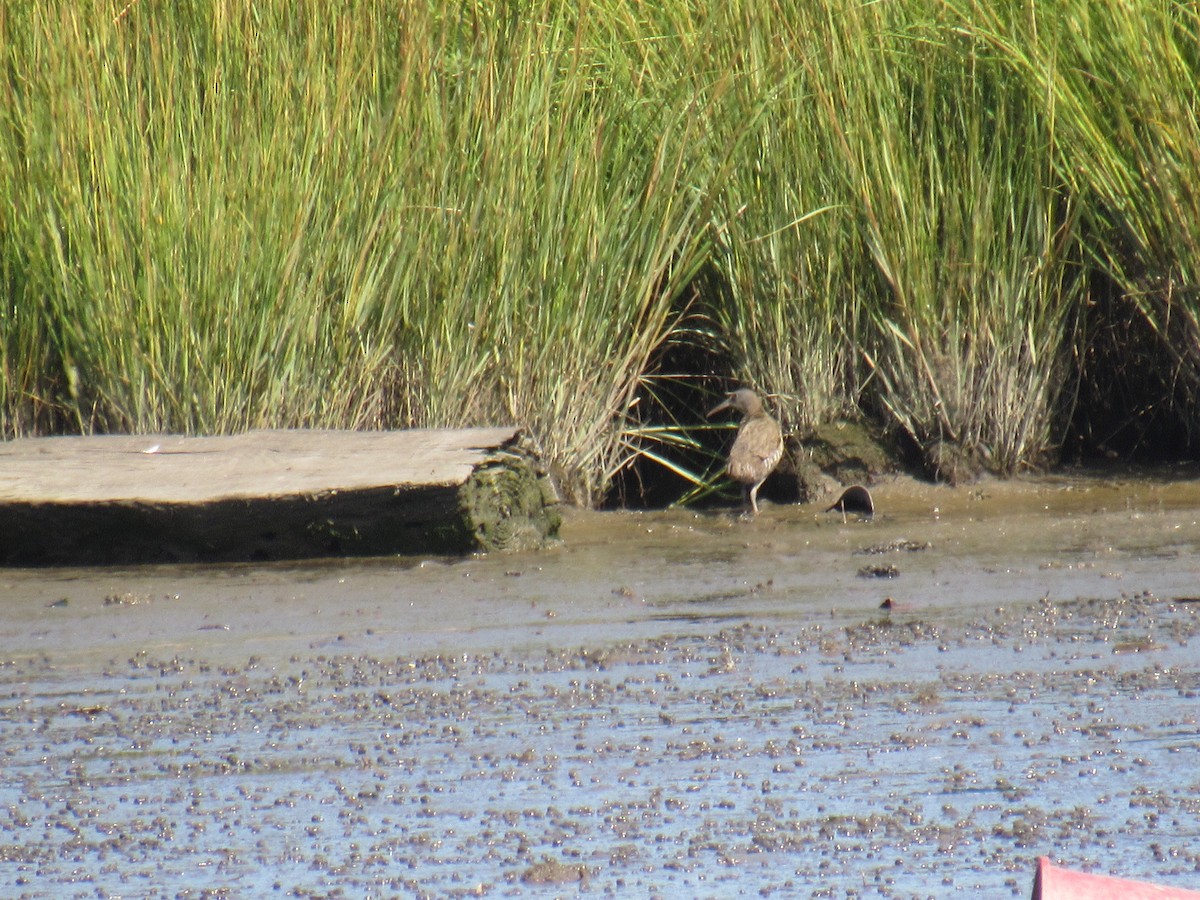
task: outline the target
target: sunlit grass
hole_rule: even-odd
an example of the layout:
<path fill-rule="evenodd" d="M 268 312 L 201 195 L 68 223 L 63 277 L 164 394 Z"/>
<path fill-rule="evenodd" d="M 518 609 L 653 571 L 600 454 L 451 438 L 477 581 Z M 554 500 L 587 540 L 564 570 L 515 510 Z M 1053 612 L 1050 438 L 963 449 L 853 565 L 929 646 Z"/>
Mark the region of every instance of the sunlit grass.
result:
<path fill-rule="evenodd" d="M 739 379 L 771 395 L 784 425 L 799 430 L 832 418 L 879 415 L 929 449 L 948 440 L 1003 472 L 1053 456 L 1088 266 L 1100 265 L 1120 279 L 1200 385 L 1196 253 L 1200 245 L 1200 133 L 1196 133 L 1197 18 L 1190 6 L 1160 1 L 1082 3 L 1035 14 L 1027 4 L 805 2 L 502 4 L 221 2 L 76 4 L 53 0 L 0 10 L 0 291 L 0 433 L 110 430 L 204 432 L 292 426 L 391 427 L 517 423 L 536 438 L 570 499 L 594 503 L 631 460 L 652 460 L 689 484 L 705 486 L 711 475 L 679 460 L 699 448 L 687 422 L 645 421 L 637 397 L 655 389 L 652 361 L 665 342 L 686 337 L 717 347 Z"/>
<path fill-rule="evenodd" d="M 682 22 L 579 18 L 554 3 L 505 17 L 479 6 L 448 14 L 411 3 L 395 21 L 384 4 L 235 7 L 198 3 L 165 17 L 140 4 L 116 18 L 85 16 L 74 5 L 41 5 L 6 23 L 4 37 L 29 89 L 16 99 L 3 126 L 11 167 L 5 255 L 17 323 L 6 330 L 5 431 L 37 430 L 27 397 L 59 414 L 46 428 L 223 431 L 269 425 L 458 425 L 512 420 L 541 440 L 570 495 L 590 501 L 620 462 L 624 416 L 649 355 L 672 326 L 672 301 L 703 261 L 707 239 L 708 171 L 724 156 L 704 124 L 708 98 L 694 93 Z M 47 146 L 32 153 L 29 134 Z"/>
<path fill-rule="evenodd" d="M 1086 247 L 1092 259 L 1112 277 L 1160 335 L 1170 373 L 1165 380 L 1180 383 L 1191 396 L 1187 425 L 1194 438 L 1200 436 L 1200 105 L 1200 13 L 1195 4 L 1168 0 L 1146 0 L 1136 3 L 1072 1 L 1046 8 L 1020 3 L 956 2 L 966 28 L 994 48 L 997 57 L 1015 73 L 1053 127 L 1053 161 L 1059 178 L 1077 200 L 1087 231 Z"/>
<path fill-rule="evenodd" d="M 837 75 L 828 65 L 825 9 L 802 0 L 778 0 L 772 3 L 731 3 L 725 64 L 736 73 L 735 92 L 726 110 L 725 127 L 739 134 L 736 159 L 718 188 L 721 204 L 716 222 L 716 260 L 727 281 L 728 296 L 720 306 L 722 332 L 743 381 L 775 396 L 777 412 L 786 428 L 804 429 L 829 419 L 855 414 L 862 387 L 858 352 L 864 295 L 861 272 L 866 265 L 857 213 L 844 162 L 831 151 L 829 108 L 818 102 L 823 84 Z"/>
<path fill-rule="evenodd" d="M 885 5 L 865 7 L 830 24 L 831 65 L 856 77 L 837 79 L 824 99 L 859 202 L 869 253 L 882 280 L 882 291 L 867 305 L 874 332 L 867 351 L 877 398 L 891 419 L 931 453 L 948 442 L 1003 472 L 1043 460 L 1055 446 L 1071 310 L 1081 302 L 1071 198 L 1058 190 L 1043 118 L 1020 85 L 940 16 L 938 4 L 911 3 L 901 18 Z"/>

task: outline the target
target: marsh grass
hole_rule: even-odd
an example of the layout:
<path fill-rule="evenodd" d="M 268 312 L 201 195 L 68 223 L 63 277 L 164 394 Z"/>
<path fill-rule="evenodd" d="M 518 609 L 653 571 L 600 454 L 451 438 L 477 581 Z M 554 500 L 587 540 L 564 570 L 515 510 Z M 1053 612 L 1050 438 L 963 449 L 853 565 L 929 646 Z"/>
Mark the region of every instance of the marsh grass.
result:
<path fill-rule="evenodd" d="M 1163 0 L 1128 3 L 1071 1 L 1048 9 L 1016 3 L 956 3 L 965 28 L 994 49 L 997 59 L 1010 68 L 1053 126 L 1053 161 L 1058 177 L 1078 203 L 1090 259 L 1120 286 L 1160 337 L 1165 382 L 1181 384 L 1190 397 L 1183 410 L 1193 442 L 1200 437 L 1200 110 L 1200 13 L 1194 4 Z M 1158 397 L 1151 403 L 1169 403 L 1169 397 Z"/>
<path fill-rule="evenodd" d="M 736 161 L 719 187 L 720 206 L 715 224 L 717 259 L 725 277 L 727 297 L 720 305 L 720 327 L 743 381 L 771 394 L 784 428 L 803 431 L 820 422 L 855 414 L 862 389 L 857 353 L 863 316 L 860 277 L 865 259 L 852 197 L 848 193 L 844 165 L 831 152 L 828 112 L 817 100 L 821 83 L 833 74 L 823 63 L 825 22 L 816 4 L 781 2 L 731 4 L 725 65 L 735 76 L 736 95 L 725 120 L 729 128 L 740 132 Z"/>
<path fill-rule="evenodd" d="M 1101 264 L 1121 279 L 1185 364 L 1200 372 L 1194 261 L 1197 246 L 1196 15 L 1188 6 L 1145 0 L 1146 23 L 1115 1 L 1092 5 L 1079 34 L 1022 4 L 804 2 L 501 4 L 219 2 L 79 4 L 50 0 L 0 8 L 0 192 L 0 428 L 5 436 L 63 431 L 221 432 L 268 426 L 406 427 L 515 422 L 536 437 L 570 500 L 594 503 L 632 460 L 652 460 L 703 491 L 715 472 L 678 461 L 706 435 L 688 419 L 648 419 L 641 398 L 669 396 L 673 374 L 655 368 L 671 341 L 696 340 L 725 354 L 737 379 L 762 389 L 790 429 L 875 410 L 926 447 L 949 439 L 1008 472 L 1052 454 L 1088 267 Z"/>
<path fill-rule="evenodd" d="M 708 169 L 727 155 L 709 143 L 703 94 L 696 93 L 679 23 L 653 22 L 655 37 L 622 31 L 651 23 L 573 17 L 557 4 L 498 18 L 481 4 L 451 14 L 412 4 L 395 23 L 380 5 L 261 4 L 251 8 L 198 3 L 168 14 L 138 3 L 116 18 L 87 17 L 71 4 L 37 6 L 4 26 L 10 58 L 32 89 L 13 104 L 4 126 L 12 194 L 4 253 L 18 322 L 6 328 L 5 431 L 37 430 L 22 398 L 31 397 L 75 430 L 225 431 L 265 425 L 455 425 L 514 420 L 539 437 L 571 497 L 591 501 L 621 462 L 625 416 L 648 356 L 673 326 L 673 300 L 705 258 Z"/>
<path fill-rule="evenodd" d="M 373 312 L 384 322 L 400 323 L 407 419 L 415 422 L 430 412 L 439 423 L 465 424 L 490 418 L 517 422 L 538 436 L 570 497 L 585 503 L 601 496 L 612 476 L 651 435 L 629 428 L 631 406 L 651 356 L 686 312 L 674 304 L 706 258 L 709 170 L 725 155 L 706 127 L 707 96 L 694 90 L 678 44 L 687 35 L 673 27 L 653 41 L 634 28 L 645 23 L 569 18 L 550 5 L 540 23 L 515 23 L 504 49 L 487 45 L 493 38 L 483 27 L 455 74 L 446 60 L 432 60 L 420 92 L 445 94 L 435 106 L 447 130 L 433 141 L 450 152 L 400 179 L 402 207 L 418 209 L 429 177 L 436 182 L 435 212 L 404 234 L 405 284 Z"/>
<path fill-rule="evenodd" d="M 284 10 L 271 22 L 268 8 L 237 17 L 229 8 L 181 5 L 170 17 L 145 4 L 133 4 L 116 20 L 72 4 L 32 6 L 20 43 L 7 34 L 10 53 L 31 67 L 25 78 L 32 87 L 11 106 L 5 125 L 23 175 L 7 183 L 14 198 L 8 247 L 24 248 L 26 282 L 13 299 L 14 311 L 44 318 L 48 378 L 29 392 L 82 430 L 228 431 L 258 426 L 310 424 L 349 413 L 340 380 L 362 352 L 353 331 L 340 327 L 338 303 L 361 289 L 370 267 L 354 265 L 369 248 L 370 211 L 360 191 L 370 145 L 362 136 L 361 86 L 349 56 L 334 57 L 332 44 L 371 40 L 350 21 L 314 20 L 305 31 L 290 30 Z M 288 36 L 288 59 L 273 59 L 258 35 L 274 31 Z"/>
<path fill-rule="evenodd" d="M 857 199 L 869 251 L 884 288 L 868 306 L 873 335 L 863 352 L 875 378 L 875 396 L 891 419 L 929 452 L 937 469 L 939 448 L 948 443 L 983 458 L 988 467 L 1005 473 L 1046 459 L 1061 432 L 1060 412 L 1071 310 L 1081 302 L 1071 199 L 1058 190 L 1044 120 L 1023 89 L 970 38 L 948 26 L 936 4 L 909 4 L 904 19 L 888 19 L 894 12 L 888 5 L 861 6 L 829 23 L 830 68 L 853 75 L 832 80 L 823 99 Z"/>

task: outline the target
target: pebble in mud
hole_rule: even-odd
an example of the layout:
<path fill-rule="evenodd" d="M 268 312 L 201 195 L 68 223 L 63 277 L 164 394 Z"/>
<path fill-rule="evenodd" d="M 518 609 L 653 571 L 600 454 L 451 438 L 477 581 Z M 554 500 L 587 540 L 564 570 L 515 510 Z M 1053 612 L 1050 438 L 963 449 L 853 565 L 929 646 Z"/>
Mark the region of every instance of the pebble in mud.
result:
<path fill-rule="evenodd" d="M 221 665 L 188 656 L 138 654 L 92 671 L 66 669 L 41 656 L 0 664 L 4 776 L 0 784 L 0 882 L 11 896 L 124 894 L 293 895 L 540 896 L 581 887 L 604 894 L 721 896 L 748 888 L 766 895 L 923 897 L 948 887 L 993 896 L 1027 896 L 1035 857 L 1042 853 L 1183 886 L 1194 884 L 1200 859 L 1200 771 L 1179 762 L 1200 745 L 1194 701 L 1200 682 L 1194 649 L 1200 617 L 1197 607 L 1133 595 L 1113 600 L 1014 605 L 956 624 L 896 612 L 839 627 L 821 623 L 787 630 L 755 623 L 585 647 L 401 657 L 319 651 L 272 664 L 256 659 Z"/>

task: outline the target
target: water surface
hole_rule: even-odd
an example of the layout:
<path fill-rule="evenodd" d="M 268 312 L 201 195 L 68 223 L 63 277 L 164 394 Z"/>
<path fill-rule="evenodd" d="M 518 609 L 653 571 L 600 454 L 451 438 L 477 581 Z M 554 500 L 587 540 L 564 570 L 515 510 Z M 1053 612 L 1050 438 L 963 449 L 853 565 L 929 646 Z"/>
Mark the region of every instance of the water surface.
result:
<path fill-rule="evenodd" d="M 9 897 L 340 896 L 685 896 L 940 897 L 959 890 L 983 896 L 1028 896 L 1037 855 L 1079 868 L 1187 887 L 1200 887 L 1199 692 L 1200 488 L 1194 479 L 1097 479 L 1078 476 L 954 490 L 898 481 L 875 488 L 879 517 L 851 522 L 809 507 L 768 508 L 753 522 L 714 512 L 570 514 L 561 547 L 540 553 L 459 560 L 394 559 L 273 566 L 0 571 L 0 889 Z"/>

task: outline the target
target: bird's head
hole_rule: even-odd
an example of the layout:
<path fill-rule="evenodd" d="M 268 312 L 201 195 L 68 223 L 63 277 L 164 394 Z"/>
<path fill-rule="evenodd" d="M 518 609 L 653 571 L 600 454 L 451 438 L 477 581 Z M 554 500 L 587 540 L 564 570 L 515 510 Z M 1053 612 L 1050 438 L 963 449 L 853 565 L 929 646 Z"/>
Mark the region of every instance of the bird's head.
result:
<path fill-rule="evenodd" d="M 707 416 L 711 417 L 717 413 L 726 409 L 735 409 L 747 416 L 756 415 L 764 411 L 761 399 L 753 390 L 746 388 L 741 388 L 728 394 L 724 400 L 708 412 Z"/>

